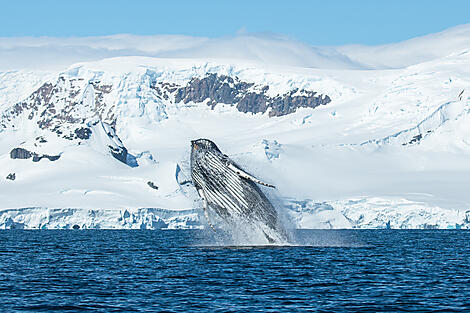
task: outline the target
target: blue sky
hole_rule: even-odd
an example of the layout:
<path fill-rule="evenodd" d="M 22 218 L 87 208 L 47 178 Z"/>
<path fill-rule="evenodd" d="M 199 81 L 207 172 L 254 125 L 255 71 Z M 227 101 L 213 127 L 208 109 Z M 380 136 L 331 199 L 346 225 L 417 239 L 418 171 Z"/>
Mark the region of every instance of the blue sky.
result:
<path fill-rule="evenodd" d="M 34 1 L 19 0 L 15 1 L 0 0 L 0 37 L 33 36 L 56 36 L 61 37 L 107 35 L 125 33 L 145 35 L 160 34 L 178 34 L 196 36 L 217 37 L 234 35 L 238 32 L 268 32 L 284 34 L 312 45 L 338 45 L 356 43 L 372 45 L 395 42 L 443 30 L 456 25 L 470 23 L 470 1 L 460 0 L 435 1 L 431 0 L 383 0 L 277 1 L 247 1 L 243 0 L 229 1 L 183 1 L 179 0 L 151 1 L 137 0 L 133 1 L 107 0 L 54 1 L 50 0 Z"/>

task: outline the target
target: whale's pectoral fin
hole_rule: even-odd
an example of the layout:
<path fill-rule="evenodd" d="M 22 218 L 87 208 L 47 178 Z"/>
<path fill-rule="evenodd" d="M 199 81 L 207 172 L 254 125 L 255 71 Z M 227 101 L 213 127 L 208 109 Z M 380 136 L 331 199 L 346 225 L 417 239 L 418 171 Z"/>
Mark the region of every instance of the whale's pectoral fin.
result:
<path fill-rule="evenodd" d="M 211 228 L 214 232 L 216 231 L 214 226 L 212 224 L 209 217 L 208 213 L 208 209 L 207 202 L 206 198 L 202 189 L 198 189 L 198 192 L 203 202 L 203 209 L 205 217 L 207 221 L 207 222 Z"/>
<path fill-rule="evenodd" d="M 228 165 L 228 167 L 241 177 L 251 181 L 255 183 L 263 185 L 268 187 L 275 188 L 277 188 L 273 185 L 269 184 L 263 182 L 256 178 L 252 175 L 246 172 L 240 168 L 235 164 L 231 162 Z"/>

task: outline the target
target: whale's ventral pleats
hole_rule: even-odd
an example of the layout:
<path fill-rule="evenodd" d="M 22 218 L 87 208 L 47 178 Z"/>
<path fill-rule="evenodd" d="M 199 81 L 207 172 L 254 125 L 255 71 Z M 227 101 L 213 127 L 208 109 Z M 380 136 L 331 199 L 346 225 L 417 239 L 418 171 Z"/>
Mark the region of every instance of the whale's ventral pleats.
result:
<path fill-rule="evenodd" d="M 219 150 L 215 143 L 207 139 L 191 140 L 191 173 L 194 184 L 202 200 L 206 217 L 211 228 L 215 229 L 210 220 L 209 213 L 215 213 L 223 220 L 237 229 L 248 229 L 261 231 L 270 243 L 287 242 L 287 236 L 279 222 L 277 211 L 257 184 L 273 188 L 274 186 L 263 182 L 247 172 Z"/>

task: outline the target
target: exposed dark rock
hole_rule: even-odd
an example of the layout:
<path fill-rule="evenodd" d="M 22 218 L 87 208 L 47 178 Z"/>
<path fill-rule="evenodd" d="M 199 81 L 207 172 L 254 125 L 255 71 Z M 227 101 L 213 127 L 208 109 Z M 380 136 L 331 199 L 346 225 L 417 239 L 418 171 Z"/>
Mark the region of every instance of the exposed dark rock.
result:
<path fill-rule="evenodd" d="M 6 177 L 6 179 L 14 181 L 16 178 L 16 173 L 9 173 Z"/>
<path fill-rule="evenodd" d="M 48 159 L 50 161 L 55 161 L 59 159 L 60 157 L 60 155 L 51 156 L 49 155 L 40 155 L 34 154 L 33 157 L 32 161 L 35 162 L 37 162 L 44 158 Z"/>
<path fill-rule="evenodd" d="M 246 94 L 238 101 L 237 108 L 240 112 L 247 113 L 249 112 L 254 113 L 258 113 L 262 112 L 263 113 L 266 111 L 267 107 L 267 98 L 264 94 L 260 94 L 252 92 L 250 92 Z"/>
<path fill-rule="evenodd" d="M 39 136 L 35 139 L 40 143 L 47 143 L 47 141 L 44 137 L 40 136 Z"/>
<path fill-rule="evenodd" d="M 0 126 L 4 127 L 20 115 L 23 115 L 29 119 L 36 121 L 37 125 L 40 129 L 48 129 L 55 133 L 60 137 L 72 140 L 82 137 L 86 137 L 90 135 L 88 131 L 84 130 L 78 134 L 73 131 L 78 128 L 91 118 L 106 119 L 111 124 L 115 122 L 114 112 L 104 102 L 104 95 L 110 93 L 112 89 L 111 85 L 100 84 L 100 81 L 93 81 L 88 85 L 84 85 L 82 78 L 68 78 L 61 75 L 55 83 L 45 83 L 35 91 L 26 99 L 17 103 L 6 111 L 2 112 L 0 118 L 2 122 Z M 86 95 L 94 95 L 94 101 L 87 101 L 91 99 L 80 96 L 88 92 L 87 88 L 93 88 L 92 94 Z M 13 123 L 8 126 L 15 128 L 15 124 Z"/>
<path fill-rule="evenodd" d="M 404 145 L 408 145 L 412 144 L 419 143 L 423 137 L 422 134 L 418 134 L 418 135 L 412 137 L 412 138 L 409 142 L 401 144 Z"/>
<path fill-rule="evenodd" d="M 175 103 L 183 102 L 186 103 L 190 102 L 199 103 L 206 101 L 213 108 L 219 103 L 235 105 L 240 112 L 249 113 L 263 113 L 269 110 L 269 116 L 280 116 L 289 114 L 295 112 L 299 107 L 312 108 L 328 104 L 332 100 L 326 95 L 318 95 L 317 92 L 304 90 L 295 89 L 282 95 L 272 97 L 266 94 L 270 86 L 256 86 L 252 83 L 243 82 L 238 79 L 223 75 L 210 74 L 203 78 L 193 78 L 186 86 L 176 89 L 175 94 Z"/>
<path fill-rule="evenodd" d="M 87 140 L 92 136 L 90 121 L 105 122 L 113 127 L 116 122 L 116 108 L 105 101 L 106 96 L 112 92 L 113 86 L 102 83 L 98 80 L 89 81 L 87 85 L 82 78 L 60 76 L 56 82 L 49 82 L 42 85 L 27 98 L 4 111 L 0 112 L 0 127 L 16 129 L 17 125 L 13 120 L 21 115 L 37 124 L 38 128 L 54 132 L 58 137 L 74 140 Z M 314 108 L 328 103 L 332 100 L 326 95 L 320 95 L 314 91 L 298 90 L 293 90 L 281 95 L 273 96 L 268 95 L 269 86 L 245 82 L 236 77 L 215 74 L 211 73 L 201 78 L 193 78 L 184 86 L 164 81 L 149 81 L 149 87 L 153 89 L 157 97 L 171 101 L 189 103 L 206 103 L 213 108 L 218 104 L 226 104 L 234 106 L 241 112 L 250 113 L 262 113 L 269 112 L 269 116 L 281 116 L 294 112 L 301 107 Z M 117 159 L 131 166 L 136 166 L 136 162 L 130 162 L 125 148 L 114 148 L 112 153 Z M 34 157 L 33 153 L 23 149 L 19 148 L 12 152 L 11 158 L 26 159 Z M 42 144 L 47 142 L 44 137 L 39 136 L 34 143 L 38 147 Z M 57 156 L 37 156 L 33 159 L 37 161 L 45 157 L 51 160 L 57 160 Z"/>
<path fill-rule="evenodd" d="M 153 182 L 149 181 L 147 183 L 149 187 L 153 189 L 158 190 L 158 186 L 156 186 Z"/>
<path fill-rule="evenodd" d="M 127 149 L 122 142 L 116 133 L 114 127 L 110 125 L 103 122 L 103 126 L 105 130 L 107 135 L 112 143 L 107 145 L 112 156 L 123 163 L 131 167 L 138 167 L 137 159 L 133 155 L 129 154 Z"/>
<path fill-rule="evenodd" d="M 72 228 L 75 229 L 80 229 L 80 226 L 76 224 L 74 224 Z"/>
<path fill-rule="evenodd" d="M 22 148 L 14 148 L 10 153 L 10 157 L 13 159 L 28 159 L 32 157 L 32 162 L 37 162 L 44 158 L 45 158 L 51 161 L 55 161 L 59 159 L 61 155 L 50 156 L 52 155 L 45 155 L 47 154 L 40 155 L 34 152 L 32 152 Z"/>
<path fill-rule="evenodd" d="M 175 92 L 180 86 L 173 83 L 163 82 L 157 82 L 155 81 L 150 83 L 150 88 L 154 89 L 158 95 L 159 98 L 162 99 L 168 100 L 171 94 Z"/>
<path fill-rule="evenodd" d="M 85 140 L 89 139 L 92 133 L 91 129 L 86 127 L 80 127 L 82 128 L 78 128 L 74 131 L 77 138 L 84 140 Z"/>
<path fill-rule="evenodd" d="M 126 164 L 127 164 L 127 149 L 124 147 L 114 147 L 110 145 L 108 146 L 113 157 L 122 162 Z"/>
<path fill-rule="evenodd" d="M 5 111 L 1 112 L 1 122 L 0 127 L 16 127 L 17 123 L 11 123 L 17 117 L 21 115 L 34 121 L 38 128 L 54 132 L 57 136 L 72 140 L 87 140 L 92 136 L 91 121 L 108 123 L 113 129 L 116 121 L 115 107 L 105 103 L 106 94 L 110 93 L 113 89 L 112 85 L 101 84 L 99 80 L 91 81 L 87 84 L 83 82 L 83 78 L 69 78 L 61 75 L 56 82 L 44 84 L 30 95 L 27 99 L 17 103 Z M 220 103 L 235 106 L 240 112 L 251 113 L 262 113 L 269 112 L 269 116 L 281 116 L 294 112 L 301 107 L 314 108 L 320 105 L 325 105 L 331 101 L 327 95 L 320 95 L 313 91 L 299 90 L 293 90 L 281 95 L 273 96 L 268 95 L 269 86 L 258 85 L 242 81 L 236 77 L 214 74 L 209 74 L 201 78 L 193 78 L 185 87 L 169 82 L 150 82 L 150 86 L 160 98 L 174 101 L 187 103 L 191 102 L 198 103 L 205 102 L 213 108 Z M 114 138 L 115 134 L 108 134 L 117 145 L 110 144 L 109 148 L 112 155 L 118 160 L 130 166 L 138 166 L 136 158 L 128 153 L 126 148 Z M 44 158 L 54 162 L 59 159 L 61 155 L 43 155 L 21 148 L 15 148 L 10 152 L 11 159 L 31 159 L 36 163 Z M 38 136 L 33 144 L 37 148 L 48 141 L 44 137 Z M 88 101 L 90 97 L 81 97 L 85 94 L 94 97 L 93 101 Z"/>
<path fill-rule="evenodd" d="M 92 82 L 92 85 L 94 89 L 95 99 L 95 112 L 99 115 L 100 119 L 105 119 L 109 121 L 111 121 L 111 125 L 115 123 L 115 117 L 113 112 L 108 110 L 106 104 L 104 100 L 104 96 L 105 94 L 109 94 L 112 90 L 112 85 L 100 85 L 99 82 Z"/>
<path fill-rule="evenodd" d="M 33 155 L 31 152 L 25 149 L 21 148 L 13 148 L 15 149 L 11 150 L 10 155 L 11 159 L 28 159 L 32 157 Z"/>
<path fill-rule="evenodd" d="M 290 92 L 272 99 L 269 105 L 272 109 L 269 113 L 270 116 L 280 116 L 292 113 L 296 111 L 296 109 L 301 107 L 308 108 L 314 108 L 321 105 L 325 105 L 332 101 L 327 95 L 323 96 L 321 95 L 317 96 L 317 92 L 302 90 L 300 92 L 301 95 L 293 95 L 298 92 L 298 89 L 295 89 Z"/>

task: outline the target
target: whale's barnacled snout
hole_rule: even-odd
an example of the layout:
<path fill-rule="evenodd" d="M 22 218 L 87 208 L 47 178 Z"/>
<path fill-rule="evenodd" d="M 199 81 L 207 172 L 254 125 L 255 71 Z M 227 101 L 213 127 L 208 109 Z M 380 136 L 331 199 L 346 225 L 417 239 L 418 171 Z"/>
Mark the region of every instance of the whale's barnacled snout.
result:
<path fill-rule="evenodd" d="M 220 152 L 220 151 L 217 146 L 213 142 L 208 139 L 200 138 L 201 139 L 192 140 L 191 143 L 192 148 L 195 149 L 203 150 L 210 149 L 215 149 L 215 150 Z"/>

